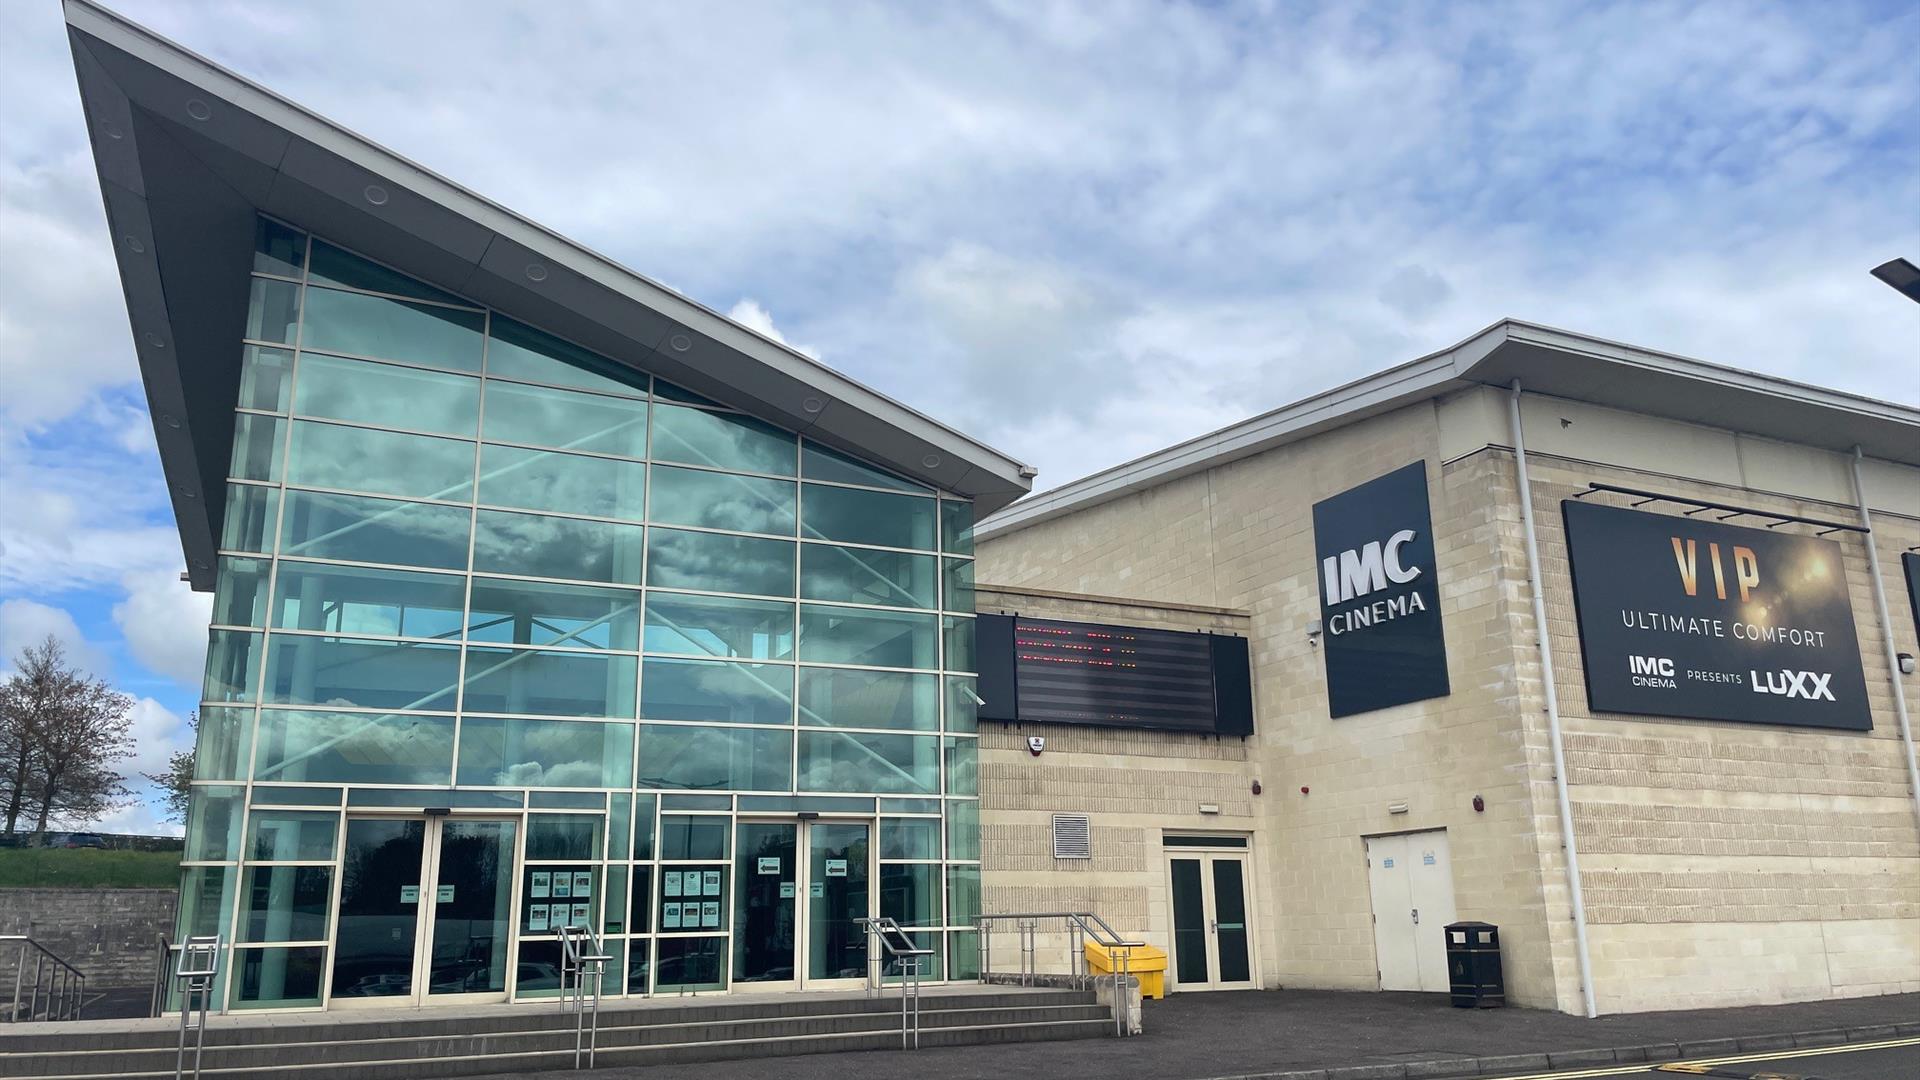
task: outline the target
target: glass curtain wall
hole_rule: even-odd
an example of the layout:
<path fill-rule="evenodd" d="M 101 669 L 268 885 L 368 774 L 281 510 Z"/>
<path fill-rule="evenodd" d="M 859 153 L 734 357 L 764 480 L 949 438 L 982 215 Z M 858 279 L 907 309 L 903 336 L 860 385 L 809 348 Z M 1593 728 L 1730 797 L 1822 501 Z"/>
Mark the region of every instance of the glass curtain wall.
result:
<path fill-rule="evenodd" d="M 956 978 L 972 975 L 979 890 L 973 627 L 972 507 L 487 310 L 270 219 L 260 220 L 205 681 L 178 933 L 220 933 L 239 950 L 227 958 L 231 1008 L 324 1004 L 343 814 L 438 806 L 526 815 L 515 927 L 520 997 L 554 992 L 560 927 L 589 920 L 606 935 L 632 993 L 726 986 L 733 815 L 815 811 L 876 819 L 880 911 L 916 928 Z M 698 924 L 659 918 L 671 888 L 675 912 L 700 911 Z"/>

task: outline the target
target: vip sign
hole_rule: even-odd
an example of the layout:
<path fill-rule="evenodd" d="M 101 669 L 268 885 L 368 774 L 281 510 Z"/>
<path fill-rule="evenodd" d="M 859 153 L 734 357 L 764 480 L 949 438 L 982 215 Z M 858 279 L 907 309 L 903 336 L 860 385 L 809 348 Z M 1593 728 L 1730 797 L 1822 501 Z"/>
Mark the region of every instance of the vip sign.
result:
<path fill-rule="evenodd" d="M 1340 717 L 1449 694 L 1450 689 L 1440 611 L 1425 467 L 1420 461 L 1314 504 L 1313 513 L 1330 715 Z"/>
<path fill-rule="evenodd" d="M 1840 545 L 1816 537 L 1566 500 L 1563 510 L 1590 708 L 1598 712 L 1870 730 L 1871 720 Z"/>

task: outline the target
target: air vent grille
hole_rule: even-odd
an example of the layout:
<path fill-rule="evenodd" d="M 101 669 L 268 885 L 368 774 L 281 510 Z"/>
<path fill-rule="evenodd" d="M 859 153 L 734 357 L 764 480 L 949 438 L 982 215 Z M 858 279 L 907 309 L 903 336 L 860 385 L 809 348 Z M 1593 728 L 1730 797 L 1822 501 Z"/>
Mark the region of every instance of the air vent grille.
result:
<path fill-rule="evenodd" d="M 1053 856 L 1057 859 L 1091 859 L 1090 817 L 1083 814 L 1057 814 L 1052 817 Z"/>

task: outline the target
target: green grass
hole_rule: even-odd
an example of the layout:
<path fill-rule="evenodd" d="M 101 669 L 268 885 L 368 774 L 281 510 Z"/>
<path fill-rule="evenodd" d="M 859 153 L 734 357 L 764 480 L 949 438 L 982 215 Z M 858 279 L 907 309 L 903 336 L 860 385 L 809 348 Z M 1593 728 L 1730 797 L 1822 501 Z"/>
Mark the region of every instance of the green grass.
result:
<path fill-rule="evenodd" d="M 90 849 L 36 849 L 0 848 L 0 888 L 52 887 L 103 888 L 173 888 L 179 884 L 181 852 L 117 851 Z"/>

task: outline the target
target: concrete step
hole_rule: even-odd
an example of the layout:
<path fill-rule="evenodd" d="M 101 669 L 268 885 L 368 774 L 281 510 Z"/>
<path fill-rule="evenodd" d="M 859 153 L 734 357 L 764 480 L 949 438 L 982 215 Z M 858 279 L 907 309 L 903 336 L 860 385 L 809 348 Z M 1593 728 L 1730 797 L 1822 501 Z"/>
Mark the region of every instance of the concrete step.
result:
<path fill-rule="evenodd" d="M 294 1014 L 240 1013 L 211 1017 L 205 1046 L 321 1041 L 352 1042 L 394 1037 L 450 1036 L 537 1030 L 574 1030 L 574 1016 L 556 999 L 548 1003 L 484 1006 L 461 1010 L 430 1008 Z M 899 991 L 890 987 L 885 995 L 871 998 L 845 995 L 796 994 L 603 1000 L 600 1019 L 601 1031 L 625 1025 L 683 1024 L 868 1012 L 899 1014 Z M 13 1053 L 175 1047 L 179 1027 L 175 1018 L 35 1026 L 29 1031 L 0 1027 L 0 1060 Z M 1006 989 L 953 993 L 930 989 L 922 993 L 924 1011 L 949 1008 L 1011 1008 L 1089 1004 L 1095 1000 L 1093 992 L 1071 989 Z"/>
<path fill-rule="evenodd" d="M 209 1028 L 202 1075 L 227 1080 L 284 1080 L 288 1077 L 322 1077 L 350 1070 L 354 1080 L 401 1080 L 573 1068 L 574 1018 L 554 1011 L 501 1007 L 512 1015 L 502 1027 L 498 1016 L 415 1018 L 439 1031 L 409 1031 L 405 1019 L 382 1019 L 375 1024 L 310 1022 L 288 1025 Z M 899 998 L 809 1000 L 806 994 L 747 1002 L 633 1008 L 603 1011 L 596 1063 L 603 1066 L 664 1064 L 810 1053 L 901 1048 Z M 1097 1037 L 1114 1034 L 1111 1013 L 1080 991 L 1028 992 L 1020 994 L 924 995 L 920 1044 L 928 1047 Z M 100 1047 L 74 1032 L 53 1047 L 34 1034 L 32 1050 L 16 1044 L 26 1039 L 0 1037 L 0 1076 L 22 1080 L 90 1080 L 172 1077 L 177 1031 L 140 1030 L 140 1046 Z M 448 1031 L 465 1019 L 488 1030 Z"/>

